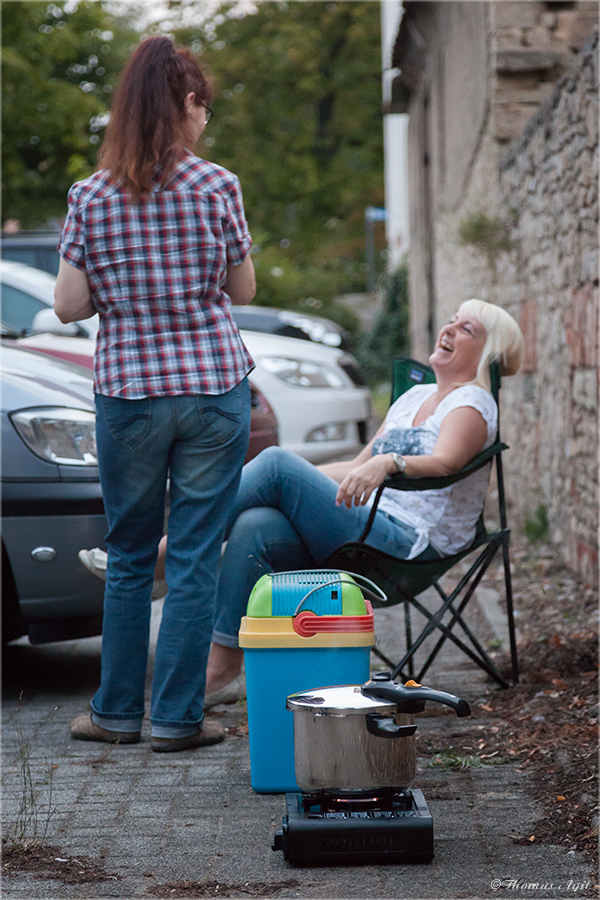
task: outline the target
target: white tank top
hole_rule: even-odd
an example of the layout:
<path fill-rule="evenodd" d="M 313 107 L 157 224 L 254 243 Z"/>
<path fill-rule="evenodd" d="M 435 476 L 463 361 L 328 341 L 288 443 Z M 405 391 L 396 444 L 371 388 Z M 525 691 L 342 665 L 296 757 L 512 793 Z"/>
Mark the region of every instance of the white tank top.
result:
<path fill-rule="evenodd" d="M 407 559 L 415 558 L 430 544 L 443 556 L 451 555 L 468 546 L 475 537 L 476 525 L 485 503 L 491 463 L 458 482 L 442 489 L 413 492 L 405 492 L 389 489 L 384 489 L 378 509 L 416 529 L 418 537 Z M 383 432 L 374 444 L 373 455 L 394 451 L 405 455 L 425 455 L 431 453 L 437 441 L 442 422 L 446 415 L 457 408 L 468 406 L 479 411 L 487 425 L 487 436 L 484 449 L 495 442 L 498 424 L 498 413 L 495 401 L 489 392 L 476 385 L 465 385 L 455 389 L 442 400 L 432 415 L 419 426 L 411 426 L 414 418 L 421 406 L 437 389 L 436 384 L 415 386 L 400 397 L 388 411 Z"/>

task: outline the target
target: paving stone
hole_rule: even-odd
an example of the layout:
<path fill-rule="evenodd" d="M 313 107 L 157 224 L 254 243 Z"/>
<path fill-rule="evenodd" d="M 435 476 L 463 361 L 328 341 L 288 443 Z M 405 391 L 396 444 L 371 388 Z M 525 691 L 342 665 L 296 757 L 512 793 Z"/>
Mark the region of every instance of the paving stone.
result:
<path fill-rule="evenodd" d="M 419 764 L 414 786 L 423 788 L 434 819 L 435 859 L 428 865 L 371 866 L 298 868 L 290 866 L 270 845 L 286 809 L 283 795 L 255 794 L 250 787 L 248 736 L 229 736 L 223 744 L 177 754 L 153 754 L 147 740 L 127 748 L 75 743 L 68 734 L 68 719 L 83 709 L 94 687 L 85 679 L 70 684 L 70 697 L 57 696 L 54 680 L 46 691 L 47 668 L 54 666 L 59 648 L 20 646 L 16 655 L 9 646 L 9 675 L 4 680 L 5 708 L 15 711 L 23 679 L 30 685 L 36 670 L 35 692 L 25 692 L 21 702 L 23 732 L 33 744 L 32 772 L 41 803 L 47 802 L 47 761 L 45 748 L 48 728 L 55 729 L 53 807 L 46 843 L 58 846 L 63 856 L 82 856 L 118 879 L 89 884 L 67 884 L 23 874 L 4 878 L 4 900 L 103 900 L 107 898 L 150 898 L 149 889 L 166 884 L 175 900 L 194 895 L 188 885 L 179 895 L 177 885 L 215 883 L 233 885 L 230 896 L 260 896 L 252 885 L 266 885 L 266 897 L 399 900 L 420 898 L 513 897 L 518 893 L 537 898 L 562 897 L 555 888 L 533 892 L 493 889 L 494 880 L 513 879 L 558 885 L 589 880 L 589 868 L 579 854 L 568 856 L 561 847 L 514 844 L 511 834 L 527 832 L 541 812 L 528 793 L 528 776 L 511 764 L 448 772 Z M 483 697 L 490 686 L 484 674 L 447 644 L 432 670 L 428 684 L 462 694 L 470 701 Z M 13 740 L 4 746 L 4 828 L 10 826 L 20 802 L 18 753 Z M 378 628 L 389 647 L 402 648 L 402 617 L 398 608 L 378 616 Z M 459 719 L 437 712 L 418 718 L 419 730 L 438 735 L 460 728 Z M 98 639 L 70 643 L 67 653 L 74 660 L 99 654 Z M 244 722 L 244 703 L 226 713 L 232 722 Z M 58 705 L 62 724 L 57 728 L 47 710 Z M 450 800 L 433 799 L 444 782 Z"/>

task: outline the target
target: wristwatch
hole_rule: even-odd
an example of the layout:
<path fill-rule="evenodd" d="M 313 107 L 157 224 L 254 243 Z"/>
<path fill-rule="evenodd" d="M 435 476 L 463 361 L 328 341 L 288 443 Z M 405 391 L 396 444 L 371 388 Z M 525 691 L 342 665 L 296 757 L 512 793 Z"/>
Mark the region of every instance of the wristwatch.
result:
<path fill-rule="evenodd" d="M 393 452 L 392 451 L 391 455 L 394 462 L 397 468 L 399 473 L 405 473 L 406 467 L 406 461 L 403 456 L 397 453 Z"/>

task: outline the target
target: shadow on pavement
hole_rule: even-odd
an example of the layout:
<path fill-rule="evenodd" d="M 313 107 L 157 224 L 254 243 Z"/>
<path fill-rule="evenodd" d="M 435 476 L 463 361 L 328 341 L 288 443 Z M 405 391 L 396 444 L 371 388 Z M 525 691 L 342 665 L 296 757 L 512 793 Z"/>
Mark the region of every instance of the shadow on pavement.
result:
<path fill-rule="evenodd" d="M 2 696 L 4 701 L 18 700 L 20 694 L 50 695 L 54 698 L 61 697 L 71 697 L 81 691 L 94 694 L 100 679 L 100 638 L 32 646 L 25 637 L 4 647 L 2 655 Z"/>

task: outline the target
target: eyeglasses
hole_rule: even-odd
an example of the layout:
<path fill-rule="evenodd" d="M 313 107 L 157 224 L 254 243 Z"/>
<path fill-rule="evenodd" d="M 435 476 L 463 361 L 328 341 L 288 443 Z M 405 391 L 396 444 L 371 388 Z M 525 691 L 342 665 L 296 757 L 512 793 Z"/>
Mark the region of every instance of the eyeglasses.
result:
<path fill-rule="evenodd" d="M 205 112 L 205 121 L 207 125 L 210 122 L 213 117 L 214 113 L 212 109 L 208 106 L 204 104 Z"/>

